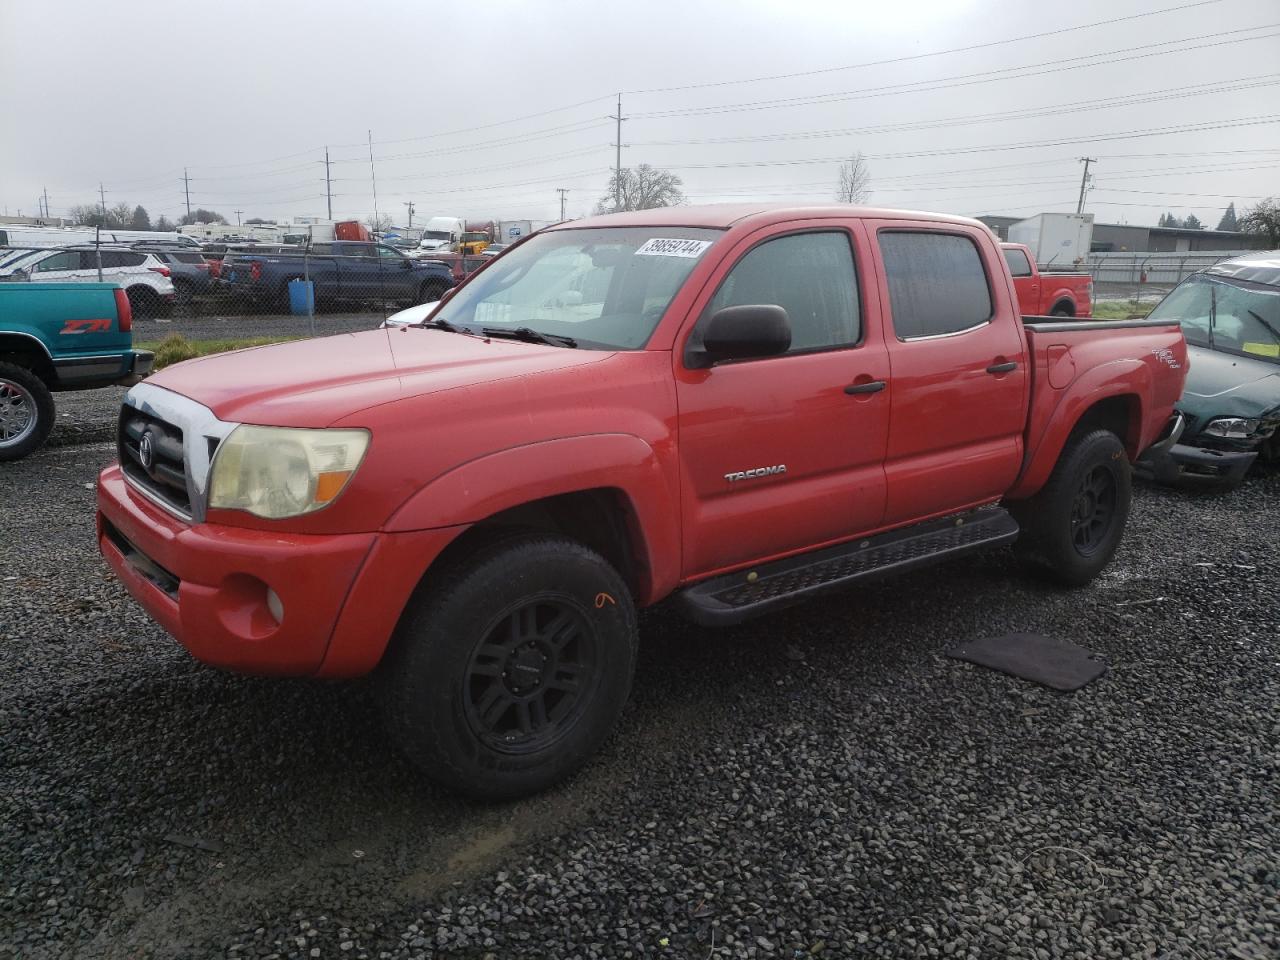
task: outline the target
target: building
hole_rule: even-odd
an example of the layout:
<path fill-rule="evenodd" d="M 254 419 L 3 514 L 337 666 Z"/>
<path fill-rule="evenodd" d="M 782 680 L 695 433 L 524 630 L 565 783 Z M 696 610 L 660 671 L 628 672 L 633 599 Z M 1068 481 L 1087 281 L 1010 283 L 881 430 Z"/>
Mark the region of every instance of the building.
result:
<path fill-rule="evenodd" d="M 1152 227 L 1095 223 L 1090 252 L 1174 252 L 1231 251 L 1268 248 L 1264 237 L 1233 231 L 1201 230 L 1175 227 Z"/>

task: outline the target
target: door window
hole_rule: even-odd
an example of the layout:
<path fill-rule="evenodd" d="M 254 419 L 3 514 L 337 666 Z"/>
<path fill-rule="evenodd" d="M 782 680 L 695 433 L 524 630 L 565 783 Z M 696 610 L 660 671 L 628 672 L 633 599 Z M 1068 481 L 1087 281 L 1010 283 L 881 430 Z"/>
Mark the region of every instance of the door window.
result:
<path fill-rule="evenodd" d="M 860 314 L 857 280 L 848 236 L 840 231 L 792 234 L 764 242 L 747 252 L 726 276 L 706 310 L 706 317 L 725 307 L 747 305 L 778 305 L 787 311 L 792 333 L 790 353 L 855 345 L 860 339 Z M 701 341 L 696 330 L 691 347 L 700 348 Z"/>
<path fill-rule="evenodd" d="M 1003 254 L 1012 276 L 1016 278 L 1032 276 L 1029 259 L 1024 251 L 1015 249 L 1004 249 Z"/>
<path fill-rule="evenodd" d="M 377 253 L 381 258 L 389 260 L 399 260 L 404 259 L 402 254 L 391 247 L 385 246 L 377 246 Z"/>
<path fill-rule="evenodd" d="M 78 269 L 79 259 L 78 254 L 71 252 L 64 252 L 42 259 L 33 265 L 32 272 L 72 271 Z"/>
<path fill-rule="evenodd" d="M 878 237 L 884 264 L 894 330 L 899 339 L 906 340 L 958 333 L 987 323 L 992 317 L 992 302 L 985 270 L 976 244 L 967 236 L 932 232 L 882 231 Z"/>

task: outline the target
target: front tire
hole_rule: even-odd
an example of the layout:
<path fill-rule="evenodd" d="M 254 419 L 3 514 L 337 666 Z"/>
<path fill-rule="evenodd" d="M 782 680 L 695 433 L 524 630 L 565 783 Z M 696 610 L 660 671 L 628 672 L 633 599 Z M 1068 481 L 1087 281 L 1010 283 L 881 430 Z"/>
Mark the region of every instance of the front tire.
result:
<path fill-rule="evenodd" d="M 27 368 L 10 363 L 0 362 L 0 462 L 14 461 L 29 455 L 47 440 L 55 419 L 55 407 L 51 392 L 42 380 Z"/>
<path fill-rule="evenodd" d="M 1112 558 L 1121 541 L 1131 507 L 1132 485 L 1131 469 L 1124 446 L 1114 432 L 1099 429 L 1070 438 L 1046 484 L 1036 496 L 1010 506 L 1023 531 L 1017 543 L 1018 553 L 1038 572 L 1063 586 L 1082 586 L 1093 580 Z"/>
<path fill-rule="evenodd" d="M 575 771 L 602 744 L 618 720 L 630 690 L 637 648 L 636 616 L 628 588 L 617 572 L 600 555 L 573 541 L 553 536 L 524 535 L 489 544 L 437 577 L 433 572 L 408 607 L 379 673 L 383 704 L 392 737 L 408 758 L 434 780 L 455 791 L 482 799 L 504 799 L 538 792 Z"/>

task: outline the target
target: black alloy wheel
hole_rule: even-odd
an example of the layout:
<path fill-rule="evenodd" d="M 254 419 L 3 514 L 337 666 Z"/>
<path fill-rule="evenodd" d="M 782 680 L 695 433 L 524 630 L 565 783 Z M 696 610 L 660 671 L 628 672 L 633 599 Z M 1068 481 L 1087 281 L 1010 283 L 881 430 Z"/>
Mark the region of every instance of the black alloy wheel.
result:
<path fill-rule="evenodd" d="M 1091 557 L 1109 541 L 1112 525 L 1116 516 L 1117 488 L 1113 470 L 1106 465 L 1097 465 L 1087 472 L 1082 479 L 1072 504 L 1071 521 L 1072 543 L 1082 557 Z"/>
<path fill-rule="evenodd" d="M 601 637 L 574 602 L 560 596 L 529 599 L 503 614 L 488 628 L 472 655 L 464 681 L 463 698 L 467 719 L 474 734 L 494 750 L 507 753 L 530 753 L 548 748 L 576 723 L 598 684 L 597 665 L 603 653 Z"/>

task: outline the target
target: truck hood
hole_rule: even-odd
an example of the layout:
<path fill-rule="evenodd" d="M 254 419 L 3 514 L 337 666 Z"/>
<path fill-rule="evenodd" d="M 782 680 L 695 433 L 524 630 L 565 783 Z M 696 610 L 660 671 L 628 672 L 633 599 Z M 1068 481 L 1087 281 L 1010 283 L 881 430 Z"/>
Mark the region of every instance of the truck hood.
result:
<path fill-rule="evenodd" d="M 187 361 L 164 369 L 147 381 L 206 405 L 220 420 L 264 425 L 314 427 L 326 426 L 365 409 L 399 399 L 590 364 L 608 358 L 609 353 L 482 338 L 424 328 L 383 329 L 247 349 Z"/>
<path fill-rule="evenodd" d="M 1202 347 L 1188 346 L 1189 369 L 1182 399 L 1177 406 L 1185 412 L 1200 419 L 1223 416 L 1259 417 L 1280 407 L 1280 364 L 1219 352 Z"/>

